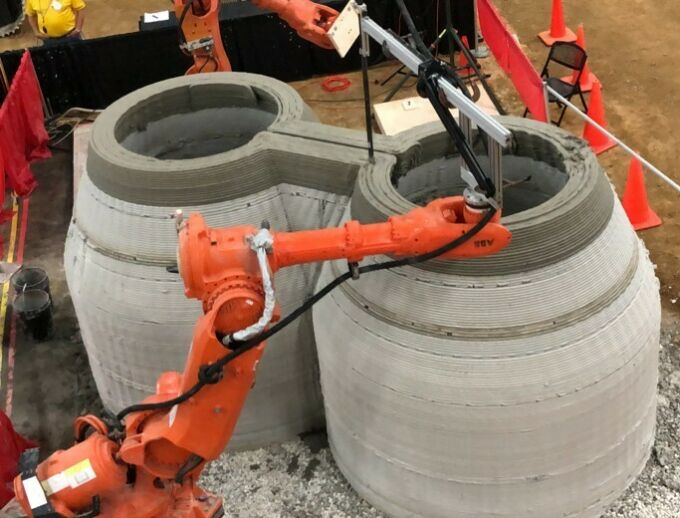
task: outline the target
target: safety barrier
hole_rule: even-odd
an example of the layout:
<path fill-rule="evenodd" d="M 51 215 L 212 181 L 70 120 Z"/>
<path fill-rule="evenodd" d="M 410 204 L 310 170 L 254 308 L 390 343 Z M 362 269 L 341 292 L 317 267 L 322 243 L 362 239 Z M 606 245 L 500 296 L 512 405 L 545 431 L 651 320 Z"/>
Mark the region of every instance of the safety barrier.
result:
<path fill-rule="evenodd" d="M 518 41 L 510 32 L 506 23 L 490 0 L 478 0 L 478 11 L 481 33 L 499 65 L 509 77 L 513 83 L 519 95 L 531 113 L 534 119 L 544 122 L 548 122 L 548 110 L 544 93 L 543 81 L 522 49 Z"/>
<path fill-rule="evenodd" d="M 45 128 L 40 88 L 30 55 L 27 50 L 22 57 L 19 68 L 14 77 L 8 93 L 0 109 L 0 209 L 0 224 L 11 217 L 12 211 L 4 210 L 4 199 L 6 186 L 10 188 L 19 196 L 28 196 L 37 185 L 29 166 L 32 160 L 48 158 L 51 154 L 48 147 L 48 135 Z"/>

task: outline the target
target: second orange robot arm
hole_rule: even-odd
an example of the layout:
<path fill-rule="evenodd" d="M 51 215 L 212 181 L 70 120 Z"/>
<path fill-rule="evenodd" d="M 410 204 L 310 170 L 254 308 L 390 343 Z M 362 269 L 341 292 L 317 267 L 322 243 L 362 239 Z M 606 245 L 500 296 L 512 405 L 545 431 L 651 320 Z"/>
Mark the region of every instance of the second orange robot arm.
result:
<path fill-rule="evenodd" d="M 329 49 L 333 47 L 326 33 L 339 14 L 335 9 L 307 0 L 251 0 L 253 4 L 262 9 L 273 11 L 303 38 L 320 47 Z"/>
<path fill-rule="evenodd" d="M 231 65 L 222 41 L 219 19 L 221 0 L 174 0 L 175 13 L 180 25 L 182 50 L 193 57 L 194 63 L 186 73 L 191 74 L 205 72 L 232 71 Z M 253 4 L 262 9 L 273 11 L 303 38 L 323 48 L 331 49 L 332 45 L 327 35 L 327 31 L 338 16 L 338 12 L 332 8 L 306 0 L 252 0 Z"/>

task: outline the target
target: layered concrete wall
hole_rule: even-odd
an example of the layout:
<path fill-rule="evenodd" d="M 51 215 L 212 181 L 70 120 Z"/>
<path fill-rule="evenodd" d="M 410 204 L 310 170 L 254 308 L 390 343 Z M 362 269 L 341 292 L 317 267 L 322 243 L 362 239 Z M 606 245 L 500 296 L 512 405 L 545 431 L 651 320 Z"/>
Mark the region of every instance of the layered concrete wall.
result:
<path fill-rule="evenodd" d="M 515 146 L 503 160 L 506 179 L 506 223 L 513 233 L 513 244 L 500 254 L 481 260 L 431 263 L 370 274 L 342 286 L 314 307 L 314 319 L 329 437 L 335 460 L 354 488 L 372 504 L 396 517 L 597 517 L 639 473 L 648 458 L 654 433 L 660 310 L 657 281 L 646 252 L 630 226 L 593 154 L 584 143 L 551 126 L 506 119 L 515 136 Z M 410 209 L 415 202 L 453 190 L 461 183 L 450 166 L 458 160 L 439 131 L 431 126 L 408 135 L 422 144 L 421 164 L 399 176 L 389 169 L 359 176 L 348 216 L 371 222 Z M 326 266 L 320 282 L 327 282 L 347 267 L 340 263 Z"/>
<path fill-rule="evenodd" d="M 178 208 L 202 213 L 211 226 L 255 224 L 267 218 L 276 230 L 296 230 L 337 225 L 346 206 L 358 172 L 368 165 L 349 140 L 341 136 L 329 139 L 329 128 L 313 123 L 307 131 L 316 141 L 288 127 L 297 121 L 305 128 L 314 117 L 291 87 L 271 79 L 245 74 L 215 74 L 169 80 L 138 91 L 110 106 L 95 123 L 89 148 L 87 174 L 82 178 L 64 254 L 66 274 L 96 383 L 105 406 L 115 412 L 154 393 L 156 377 L 165 370 L 182 370 L 201 303 L 185 298 L 180 277 L 165 270 L 176 262 L 177 239 L 171 214 Z M 324 425 L 311 318 L 309 314 L 272 339 L 258 372 L 258 381 L 247 402 L 231 445 L 245 447 L 288 439 L 304 431 Z M 287 269 L 276 277 L 277 298 L 285 315 L 313 292 L 321 265 L 307 265 Z M 377 162 L 390 159 L 382 155 Z"/>

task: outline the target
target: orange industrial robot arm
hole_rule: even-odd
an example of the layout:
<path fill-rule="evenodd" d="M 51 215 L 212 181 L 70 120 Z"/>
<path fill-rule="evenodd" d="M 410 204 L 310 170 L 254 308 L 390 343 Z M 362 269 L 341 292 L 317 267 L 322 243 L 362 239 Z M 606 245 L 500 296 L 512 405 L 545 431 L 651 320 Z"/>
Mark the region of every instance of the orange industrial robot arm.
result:
<path fill-rule="evenodd" d="M 309 0 L 251 0 L 253 4 L 262 9 L 273 11 L 303 38 L 320 47 L 329 49 L 334 48 L 326 34 L 339 14 L 336 10 L 324 5 L 315 3 Z"/>
<path fill-rule="evenodd" d="M 118 414 L 125 428 L 110 428 L 94 415 L 76 419 L 77 444 L 68 450 L 56 452 L 34 470 L 25 472 L 14 481 L 17 498 L 30 517 L 52 512 L 68 517 L 85 516 L 155 518 L 197 518 L 221 516 L 221 500 L 204 492 L 196 483 L 205 463 L 218 457 L 227 446 L 248 393 L 254 383 L 256 367 L 265 349 L 265 338 L 293 318 L 289 317 L 271 327 L 278 317 L 271 274 L 284 267 L 311 262 L 347 258 L 355 275 L 362 271 L 356 263 L 369 255 L 388 254 L 399 258 L 437 254 L 442 259 L 478 257 L 496 253 L 508 245 L 511 235 L 500 223 L 500 213 L 470 208 L 461 196 L 441 199 L 382 223 L 364 224 L 349 220 L 343 227 L 295 232 L 272 232 L 250 226 L 210 229 L 198 213 L 178 224 L 179 240 L 178 264 L 187 297 L 202 300 L 204 314 L 198 320 L 184 373 L 166 372 L 158 378 L 156 394 Z"/>
<path fill-rule="evenodd" d="M 180 39 L 180 48 L 194 59 L 194 64 L 188 69 L 187 74 L 206 72 L 231 71 L 231 66 L 222 41 L 219 20 L 220 0 L 174 0 L 175 10 L 179 25 Z M 273 11 L 302 37 L 323 48 L 333 48 L 326 33 L 338 16 L 338 12 L 331 8 L 306 0 L 252 0 L 253 4 L 260 8 Z"/>

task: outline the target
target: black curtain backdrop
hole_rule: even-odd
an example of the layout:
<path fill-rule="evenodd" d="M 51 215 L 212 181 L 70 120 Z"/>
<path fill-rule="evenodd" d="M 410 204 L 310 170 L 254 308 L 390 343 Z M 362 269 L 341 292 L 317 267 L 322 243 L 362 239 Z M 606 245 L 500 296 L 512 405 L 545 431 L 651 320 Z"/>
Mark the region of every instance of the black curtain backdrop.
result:
<path fill-rule="evenodd" d="M 0 0 L 0 27 L 5 27 L 3 26 L 9 25 L 16 21 L 20 17 L 22 9 L 22 4 L 21 0 Z"/>
<path fill-rule="evenodd" d="M 46 102 L 53 113 L 60 113 L 73 106 L 102 109 L 126 94 L 149 84 L 184 74 L 192 61 L 178 49 L 177 21 L 172 17 L 167 23 L 149 25 L 140 21 L 140 32 L 66 43 L 57 47 L 37 47 L 30 50 Z M 358 69 L 360 62 L 356 46 L 343 60 L 334 51 L 321 49 L 301 39 L 274 14 L 260 11 L 247 2 L 223 4 L 220 23 L 224 43 L 234 70 L 263 74 L 286 82 L 310 78 L 315 75 L 335 74 Z M 443 0 L 405 0 L 419 29 L 425 30 L 427 41 L 432 41 L 445 24 L 442 10 L 437 28 L 437 9 L 443 9 Z M 394 0 L 366 0 L 370 15 L 381 26 L 406 33 Z M 23 50 L 0 53 L 0 58 L 10 81 L 17 69 Z M 383 59 L 380 47 L 373 45 L 370 60 L 375 63 Z M 332 0 L 322 2 L 341 10 L 347 0 Z M 470 4 L 469 14 L 473 17 L 472 0 L 450 0 L 455 4 Z M 454 13 L 459 17 L 462 9 L 454 7 Z M 472 34 L 474 34 L 474 19 L 472 19 Z M 461 33 L 466 34 L 461 24 Z"/>

